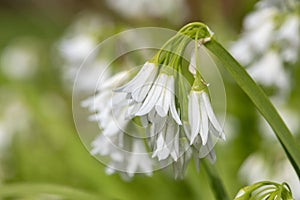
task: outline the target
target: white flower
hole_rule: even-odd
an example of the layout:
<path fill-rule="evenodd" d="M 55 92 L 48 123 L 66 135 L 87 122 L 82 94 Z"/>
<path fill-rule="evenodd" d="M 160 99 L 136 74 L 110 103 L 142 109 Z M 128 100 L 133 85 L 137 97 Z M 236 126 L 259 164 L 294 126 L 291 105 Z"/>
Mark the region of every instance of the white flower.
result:
<path fill-rule="evenodd" d="M 290 66 L 295 66 L 295 65 L 299 59 L 300 43 L 300 18 L 296 10 L 288 10 L 282 9 L 282 3 L 273 1 L 262 0 L 257 3 L 256 9 L 245 18 L 243 27 L 244 31 L 240 39 L 231 45 L 231 51 L 235 58 L 242 64 L 248 68 L 248 72 L 259 82 L 264 86 L 270 87 L 274 86 L 278 89 L 276 93 L 273 97 L 285 99 L 289 93 L 290 79 L 288 71 Z"/>
<path fill-rule="evenodd" d="M 106 172 L 106 173 L 110 174 L 116 171 L 122 171 L 126 172 L 126 176 L 122 173 L 125 178 L 132 177 L 134 173 L 144 173 L 151 176 L 153 162 L 147 153 L 146 149 L 143 145 L 142 139 L 137 139 L 127 135 L 123 132 L 131 120 L 125 118 L 128 107 L 125 93 L 114 93 L 113 89 L 122 81 L 129 76 L 129 72 L 121 72 L 112 77 L 101 84 L 98 89 L 98 93 L 94 96 L 82 102 L 82 106 L 88 107 L 91 112 L 96 112 L 89 118 L 94 121 L 97 121 L 102 131 L 92 143 L 92 147 L 91 154 L 105 156 L 110 158 Z"/>
<path fill-rule="evenodd" d="M 263 57 L 256 62 L 251 65 L 247 70 L 252 77 L 257 81 L 262 84 L 266 86 L 270 86 L 274 85 L 281 89 L 282 90 L 288 90 L 289 86 L 289 76 L 285 70 L 281 59 L 277 52 L 273 51 L 268 51 Z"/>
<path fill-rule="evenodd" d="M 99 86 L 98 90 L 98 94 L 82 102 L 82 107 L 88 107 L 91 112 L 95 112 L 95 114 L 90 116 L 90 120 L 98 122 L 99 126 L 103 131 L 102 133 L 105 135 L 114 135 L 118 133 L 120 129 L 124 129 L 127 124 L 128 124 L 129 120 L 126 120 L 125 117 L 126 110 L 127 108 L 125 103 L 120 100 L 126 97 L 126 94 L 117 93 L 113 93 L 112 89 L 118 84 L 125 78 L 128 77 L 128 72 L 121 72 L 105 81 Z M 119 105 L 116 108 L 115 105 Z"/>
<path fill-rule="evenodd" d="M 277 36 L 278 34 L 277 39 L 282 42 L 284 46 L 282 52 L 282 56 L 284 60 L 293 64 L 297 62 L 299 53 L 300 43 L 300 18 L 296 15 L 289 15 L 278 31 Z"/>
<path fill-rule="evenodd" d="M 128 159 L 127 172 L 130 177 L 132 177 L 134 173 L 138 172 L 139 173 L 144 173 L 149 176 L 152 175 L 152 171 L 153 161 L 150 159 L 143 142 L 142 140 L 134 139 L 133 140 L 132 149 L 130 157 Z"/>
<path fill-rule="evenodd" d="M 164 125 L 160 130 L 156 130 L 158 131 L 157 135 L 157 139 L 155 142 L 155 146 L 154 151 L 152 157 L 157 157 L 159 161 L 162 160 L 166 159 L 170 156 L 172 157 L 174 161 L 177 161 L 180 156 L 179 151 L 179 126 L 171 117 L 165 119 Z M 151 131 L 155 130 L 153 127 L 153 129 L 149 131 Z M 155 124 L 151 125 L 155 127 Z M 156 133 L 151 133 L 154 134 Z"/>
<path fill-rule="evenodd" d="M 176 122 L 177 124 L 181 125 L 181 121 L 179 116 L 176 110 L 175 103 L 174 84 L 174 77 L 168 75 L 164 73 L 161 73 L 156 80 L 153 85 L 143 103 L 137 113 L 134 114 L 137 116 L 142 116 L 150 113 L 151 110 L 154 109 L 160 117 L 166 117 L 169 111 L 171 115 Z"/>
<path fill-rule="evenodd" d="M 142 68 L 132 80 L 123 86 L 116 89 L 116 91 L 127 93 L 127 99 L 129 99 L 129 107 L 126 116 L 128 120 L 136 116 L 140 117 L 142 124 L 147 130 L 147 140 L 149 145 L 153 151 L 152 157 L 157 157 L 160 161 L 170 157 L 174 160 L 177 161 L 179 157 L 179 125 L 181 125 L 181 121 L 175 105 L 175 85 L 174 76 L 161 72 L 158 75 L 158 66 L 152 63 L 146 62 Z"/>
<path fill-rule="evenodd" d="M 0 59 L 0 64 L 1 70 L 6 77 L 13 79 L 25 80 L 32 77 L 36 73 L 39 63 L 39 51 L 38 47 L 35 43 L 37 42 L 33 40 L 26 41 L 25 39 L 22 39 L 15 42 L 12 42 L 11 44 L 4 48 L 1 54 Z"/>
<path fill-rule="evenodd" d="M 169 110 L 172 116 L 177 123 L 181 124 L 180 118 L 176 110 L 175 104 L 174 85 L 174 77 L 161 72 L 157 77 L 158 70 L 158 66 L 153 63 L 146 62 L 142 68 L 138 73 L 131 81 L 124 85 L 116 89 L 115 91 L 120 92 L 124 92 L 128 94 L 127 96 L 131 101 L 131 105 L 129 109 L 129 116 L 133 117 L 136 116 L 143 116 L 149 114 L 153 107 L 157 113 L 162 117 L 166 117 Z"/>
<path fill-rule="evenodd" d="M 108 137 L 103 134 L 99 134 L 99 135 L 92 143 L 92 147 L 91 154 L 94 155 L 108 156 L 110 159 L 106 171 L 107 174 L 111 174 L 117 171 L 121 171 L 127 175 L 130 179 L 136 173 L 143 173 L 150 176 L 152 173 L 153 162 L 149 156 L 143 143 L 142 139 L 128 138 L 123 137 L 129 137 L 124 134 L 120 134 L 112 137 Z M 129 149 L 125 149 L 125 139 L 128 145 L 128 139 L 129 141 Z M 122 175 L 125 176 L 125 174 Z"/>
<path fill-rule="evenodd" d="M 188 119 L 191 130 L 190 140 L 190 144 L 194 143 L 197 136 L 200 135 L 202 143 L 202 145 L 206 145 L 208 141 L 209 134 L 211 133 L 218 137 L 223 138 L 221 139 L 225 140 L 225 136 L 223 132 L 222 128 L 217 120 L 212 108 L 208 94 L 204 91 L 196 91 L 192 90 L 190 93 L 189 97 L 188 108 Z"/>

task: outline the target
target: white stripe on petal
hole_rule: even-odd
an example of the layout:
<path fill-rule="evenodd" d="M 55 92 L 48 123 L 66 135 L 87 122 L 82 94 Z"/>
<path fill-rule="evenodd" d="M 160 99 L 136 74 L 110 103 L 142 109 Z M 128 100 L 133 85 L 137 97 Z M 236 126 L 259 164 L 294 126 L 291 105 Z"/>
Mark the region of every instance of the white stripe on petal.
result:
<path fill-rule="evenodd" d="M 206 109 L 205 105 L 201 98 L 200 97 L 200 102 L 201 118 L 201 127 L 202 127 L 200 132 L 202 141 L 202 143 L 204 146 L 207 142 L 208 134 L 208 127 L 209 123 Z"/>

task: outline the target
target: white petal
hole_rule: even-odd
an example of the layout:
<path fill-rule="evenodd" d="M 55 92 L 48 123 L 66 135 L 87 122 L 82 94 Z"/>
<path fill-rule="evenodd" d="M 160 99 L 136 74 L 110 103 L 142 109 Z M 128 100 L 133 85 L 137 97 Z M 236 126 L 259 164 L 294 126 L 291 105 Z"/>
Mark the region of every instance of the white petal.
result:
<path fill-rule="evenodd" d="M 190 126 L 188 122 L 184 122 L 183 125 L 184 132 L 186 137 L 187 137 L 190 142 L 191 139 L 191 133 Z"/>
<path fill-rule="evenodd" d="M 225 141 L 226 139 L 226 137 L 223 131 L 220 132 L 216 130 L 212 124 L 210 122 L 209 125 L 209 131 L 217 137 L 219 137 L 223 140 Z"/>
<path fill-rule="evenodd" d="M 190 144 L 194 144 L 193 143 L 196 137 L 200 130 L 199 131 L 200 123 L 200 111 L 198 99 L 196 92 L 191 92 L 189 98 L 188 109 L 189 117 L 189 121 L 191 129 L 191 139 Z"/>
<path fill-rule="evenodd" d="M 141 107 L 143 105 L 140 103 L 136 103 L 128 107 L 125 117 L 125 119 L 132 119 Z"/>
<path fill-rule="evenodd" d="M 164 139 L 162 134 L 160 134 L 157 139 L 156 142 L 156 148 L 154 152 L 153 153 L 152 158 L 156 157 L 156 155 L 157 157 L 159 150 L 160 152 L 163 147 L 164 143 Z"/>
<path fill-rule="evenodd" d="M 175 94 L 172 94 L 172 92 L 167 88 L 165 92 L 165 95 L 162 107 L 163 107 L 165 111 L 166 111 L 164 116 L 166 116 L 168 111 L 170 108 L 172 98 L 173 97 L 171 96 Z"/>
<path fill-rule="evenodd" d="M 202 141 L 202 143 L 204 146 L 207 142 L 208 136 L 208 127 L 209 123 L 206 109 L 204 102 L 202 98 L 200 98 L 200 102 L 201 118 L 201 124 L 200 126 L 202 127 L 200 132 Z"/>
<path fill-rule="evenodd" d="M 182 123 L 178 114 L 177 109 L 176 111 L 175 101 L 175 97 L 174 93 L 175 95 L 174 88 L 174 77 L 172 76 L 170 76 L 168 84 L 169 91 L 171 92 L 170 98 L 171 96 L 170 103 L 170 109 L 173 119 L 178 123 L 176 124 L 182 125 Z"/>
<path fill-rule="evenodd" d="M 119 127 L 117 126 L 113 120 L 109 122 L 109 123 L 105 128 L 102 133 L 104 136 L 112 136 L 116 135 L 119 131 Z"/>
<path fill-rule="evenodd" d="M 164 105 L 165 100 L 167 93 L 166 95 L 167 90 L 166 85 L 168 82 L 166 79 L 165 83 L 166 84 L 162 86 L 163 88 L 161 94 L 161 95 L 158 100 L 156 105 L 155 106 L 155 110 L 156 110 L 158 115 L 162 117 L 165 117 L 167 115 L 168 109 L 169 108 L 165 108 Z"/>
<path fill-rule="evenodd" d="M 162 118 L 158 116 L 157 117 L 156 119 L 159 119 L 154 121 L 155 127 L 155 133 L 158 133 L 162 131 L 162 130 L 165 126 L 167 122 L 167 117 Z"/>
<path fill-rule="evenodd" d="M 170 108 L 173 119 L 175 120 L 178 125 L 182 125 L 182 123 L 179 116 L 177 111 L 176 111 L 174 99 L 174 96 L 172 96 L 171 100 L 172 98 Z"/>
<path fill-rule="evenodd" d="M 166 87 L 164 92 L 165 92 L 163 100 L 161 107 L 163 108 L 163 112 L 159 113 L 159 111 L 158 114 L 160 114 L 161 117 L 165 117 L 167 114 L 171 104 L 172 98 L 172 97 L 174 94 L 174 80 L 173 76 L 169 76 L 169 79 L 168 79 Z M 179 120 L 179 117 L 178 118 Z"/>
<path fill-rule="evenodd" d="M 174 125 L 174 133 L 171 135 L 173 135 L 170 151 L 171 155 L 175 162 L 176 161 L 177 161 L 180 155 L 179 154 L 179 127 L 175 122 Z"/>
<path fill-rule="evenodd" d="M 143 103 L 142 107 L 140 109 L 136 114 L 136 116 L 139 116 L 144 115 L 150 112 L 153 107 L 154 107 L 157 102 L 158 99 L 161 94 L 161 92 L 163 88 L 162 86 L 163 84 L 166 80 L 166 76 L 163 75 L 165 74 L 161 74 L 157 79 L 154 85 L 151 89 L 147 97 Z"/>
<path fill-rule="evenodd" d="M 142 68 L 133 79 L 124 85 L 115 89 L 114 91 L 119 92 L 131 92 L 135 90 L 132 88 L 138 86 L 136 85 L 141 85 L 142 82 L 142 84 L 146 81 L 145 77 L 148 77 L 151 73 L 155 66 L 153 63 L 150 63 L 146 62 L 143 66 Z"/>
<path fill-rule="evenodd" d="M 176 128 L 175 125 L 177 124 L 173 121 L 172 117 L 170 121 L 170 119 L 168 119 L 168 123 L 166 123 L 166 128 L 165 135 L 166 133 L 165 137 L 165 141 L 167 145 L 167 146 L 171 146 L 169 145 L 172 144 L 174 139 Z"/>
<path fill-rule="evenodd" d="M 206 158 L 213 164 L 214 162 L 215 164 L 216 159 L 216 155 L 214 149 L 210 151 Z"/>
<path fill-rule="evenodd" d="M 212 107 L 207 93 L 205 92 L 201 92 L 203 102 L 204 102 L 207 113 L 208 116 L 210 121 L 214 127 L 218 132 L 223 132 L 221 127 L 212 109 Z"/>
<path fill-rule="evenodd" d="M 156 113 L 155 109 L 152 109 L 148 114 L 148 119 L 152 124 L 154 122 Z"/>
<path fill-rule="evenodd" d="M 196 51 L 192 50 L 190 62 L 189 67 L 189 71 L 194 75 L 196 75 L 196 59 L 195 52 Z"/>
<path fill-rule="evenodd" d="M 124 72 L 120 72 L 116 74 L 110 78 L 101 82 L 103 83 L 100 85 L 99 86 L 98 90 L 102 90 L 111 89 L 117 85 L 115 84 L 119 84 L 119 82 L 123 79 L 127 78 L 129 76 L 129 72 L 127 71 L 122 71 Z"/>
<path fill-rule="evenodd" d="M 141 116 L 140 119 L 142 125 L 145 129 L 148 125 L 148 122 L 147 115 L 143 115 L 145 116 Z"/>
<path fill-rule="evenodd" d="M 155 67 L 149 76 L 146 81 L 142 86 L 132 93 L 132 97 L 135 101 L 140 102 L 142 102 L 144 100 L 148 93 L 151 87 L 153 86 L 154 80 L 157 74 L 158 69 L 159 68 Z"/>

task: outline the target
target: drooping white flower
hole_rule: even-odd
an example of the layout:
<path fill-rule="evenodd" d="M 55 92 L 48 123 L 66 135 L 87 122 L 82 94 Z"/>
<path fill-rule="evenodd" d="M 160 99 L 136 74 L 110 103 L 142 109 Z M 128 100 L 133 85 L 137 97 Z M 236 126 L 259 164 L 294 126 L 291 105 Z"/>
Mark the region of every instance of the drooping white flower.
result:
<path fill-rule="evenodd" d="M 155 109 L 159 116 L 164 117 L 170 112 L 175 121 L 179 124 L 181 124 L 180 118 L 176 110 L 175 104 L 174 77 L 165 73 L 161 73 L 157 75 L 158 71 L 158 67 L 153 63 L 146 62 L 142 68 L 138 73 L 131 81 L 124 85 L 114 90 L 118 92 L 123 92 L 127 93 L 127 97 L 132 100 L 131 102 L 130 111 L 132 111 L 128 114 L 132 117 L 137 116 L 141 116 L 148 115 L 152 109 Z"/>
<path fill-rule="evenodd" d="M 110 158 L 106 172 L 110 174 L 116 171 L 122 171 L 126 173 L 122 175 L 131 178 L 137 172 L 151 175 L 153 164 L 153 162 L 147 153 L 145 146 L 143 146 L 143 140 L 125 134 L 124 131 L 130 122 L 130 119 L 125 118 L 128 107 L 125 93 L 114 93 L 113 90 L 118 84 L 129 76 L 129 72 L 121 72 L 102 83 L 99 87 L 96 95 L 82 102 L 83 107 L 88 107 L 90 111 L 95 113 L 90 118 L 91 120 L 96 121 L 101 129 L 101 133 L 93 141 L 91 145 L 91 154 L 103 156 Z"/>
<path fill-rule="evenodd" d="M 128 135 L 123 134 L 119 134 L 114 136 L 105 136 L 104 134 L 100 134 L 92 143 L 92 147 L 91 154 L 94 155 L 98 155 L 109 157 L 110 159 L 106 170 L 107 174 L 111 174 L 117 171 L 121 171 L 123 174 L 123 176 L 128 176 L 130 179 L 136 173 L 143 173 L 150 176 L 152 173 L 153 162 L 149 156 L 144 145 L 143 141 L 140 139 L 132 138 L 128 138 Z M 129 147 L 126 148 L 125 141 Z"/>
<path fill-rule="evenodd" d="M 152 157 L 157 157 L 159 161 L 162 160 L 166 159 L 170 156 L 175 161 L 177 161 L 180 156 L 179 151 L 179 125 L 171 118 L 173 117 L 170 117 L 166 119 L 165 120 L 164 126 L 159 130 L 158 128 L 157 139 L 155 142 L 155 146 Z M 151 131 L 156 130 L 154 127 Z M 155 126 L 155 123 L 154 125 L 151 126 Z M 151 134 L 155 134 L 155 131 L 154 133 Z"/>
<path fill-rule="evenodd" d="M 190 128 L 190 144 L 194 143 L 197 136 L 200 135 L 202 143 L 202 145 L 206 145 L 208 141 L 209 134 L 213 134 L 217 137 L 219 137 L 225 140 L 225 136 L 223 132 L 222 128 L 217 119 L 213 111 L 208 94 L 204 91 L 197 91 L 191 90 L 189 97 L 188 108 L 188 117 Z"/>
<path fill-rule="evenodd" d="M 137 113 L 134 114 L 137 116 L 142 116 L 150 113 L 151 110 L 154 109 L 160 117 L 166 117 L 169 111 L 174 120 L 175 120 L 177 124 L 181 125 L 180 117 L 179 116 L 176 110 L 175 104 L 174 77 L 170 75 L 164 74 L 166 73 L 160 73 L 157 78 L 144 101 Z"/>
<path fill-rule="evenodd" d="M 197 70 L 196 56 L 192 57 L 191 62 L 193 66 L 189 67 L 191 72 L 194 76 L 180 74 L 183 78 L 174 73 L 181 73 L 182 66 L 178 61 L 178 57 L 166 51 L 160 51 L 152 59 L 144 64 L 139 72 L 128 82 L 122 86 L 112 90 L 117 93 L 111 96 L 102 90 L 96 95 L 97 99 L 95 105 L 91 107 L 97 111 L 93 119 L 99 121 L 100 127 L 103 131 L 100 139 L 93 143 L 93 152 L 104 156 L 114 155 L 112 166 L 121 165 L 125 168 L 128 176 L 140 171 L 146 172 L 152 169 L 151 161 L 155 161 L 160 167 L 173 163 L 175 175 L 177 177 L 182 177 L 187 165 L 191 158 L 195 158 L 196 164 L 199 168 L 199 159 L 206 157 L 213 162 L 216 158 L 211 141 L 210 135 L 214 134 L 218 137 L 225 138 L 222 129 L 217 120 L 212 110 L 208 95 L 199 95 L 197 104 L 190 105 L 188 110 L 188 94 L 191 88 L 189 84 L 193 81 L 193 87 L 198 88 L 203 88 L 207 86 L 202 79 L 201 75 Z M 115 152 L 113 147 L 102 141 L 104 137 L 109 138 L 116 147 L 126 147 L 125 150 L 133 151 L 146 152 L 145 147 L 142 142 L 134 142 L 136 139 L 131 139 L 128 147 L 128 136 L 122 130 L 131 122 L 141 126 L 146 129 L 146 142 L 152 153 L 152 159 L 147 157 L 143 158 L 139 158 L 135 156 L 120 156 L 121 154 Z M 210 40 L 212 37 L 199 38 L 197 34 L 198 41 L 194 44 L 202 44 Z M 193 118 L 186 116 L 195 110 L 194 106 L 198 106 L 198 115 Z M 190 24 L 196 27 L 202 27 L 201 23 Z M 168 70 L 166 66 L 174 64 L 179 66 L 171 66 L 171 70 Z M 193 123 L 193 120 L 201 119 L 201 123 Z M 115 110 L 114 118 L 111 118 L 112 110 Z M 197 124 L 198 131 L 195 131 L 195 124 Z M 188 83 L 184 81 L 186 77 L 189 79 Z M 109 172 L 113 172 L 113 169 L 109 168 Z M 208 31 L 207 35 L 213 35 Z M 107 105 L 104 101 L 109 102 L 108 107 Z M 174 36 L 174 40 L 179 39 Z M 101 150 L 104 146 L 106 150 Z M 169 43 L 172 45 L 177 43 Z M 178 48 L 182 48 L 180 44 Z M 116 126 L 115 122 L 120 126 Z M 118 162 L 122 159 L 122 163 Z"/>
<path fill-rule="evenodd" d="M 130 101 L 126 117 L 130 119 L 134 117 L 140 117 L 142 124 L 147 130 L 148 143 L 151 148 L 152 146 L 153 153 L 152 157 L 156 157 L 160 160 L 164 160 L 170 157 L 174 160 L 177 161 L 179 157 L 178 149 L 179 143 L 178 136 L 179 138 L 179 125 L 181 125 L 181 121 L 175 105 L 175 85 L 174 76 L 162 72 L 158 73 L 158 68 L 155 64 L 146 62 L 142 68 L 132 80 L 123 86 L 122 86 L 115 91 L 127 93 L 127 98 Z"/>
<path fill-rule="evenodd" d="M 132 149 L 130 157 L 128 159 L 128 163 L 126 171 L 131 178 L 135 173 L 144 173 L 149 176 L 152 175 L 153 165 L 153 161 L 150 159 L 145 147 L 145 146 L 142 140 L 138 139 L 133 139 Z"/>

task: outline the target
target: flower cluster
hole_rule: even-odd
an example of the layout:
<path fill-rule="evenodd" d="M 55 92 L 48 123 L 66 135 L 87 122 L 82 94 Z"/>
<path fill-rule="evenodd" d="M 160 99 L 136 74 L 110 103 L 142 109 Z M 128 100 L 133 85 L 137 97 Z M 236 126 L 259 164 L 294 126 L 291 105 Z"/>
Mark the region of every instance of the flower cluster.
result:
<path fill-rule="evenodd" d="M 290 88 L 290 74 L 288 70 L 288 66 L 294 66 L 299 61 L 300 45 L 300 22 L 299 7 L 296 3 L 288 5 L 289 7 L 282 5 L 275 1 L 262 0 L 256 4 L 256 9 L 244 19 L 243 33 L 239 40 L 234 43 L 231 48 L 231 51 L 235 58 L 242 64 L 247 67 L 249 73 L 257 81 L 267 87 L 274 86 L 281 91 L 284 97 Z"/>
<path fill-rule="evenodd" d="M 129 81 L 121 86 L 116 87 L 120 82 L 117 76 L 130 77 L 129 72 L 113 77 L 113 81 L 107 81 L 99 88 L 98 93 L 95 97 L 87 100 L 82 104 L 97 112 L 92 118 L 98 122 L 102 132 L 92 143 L 92 153 L 112 157 L 109 166 L 109 170 L 122 168 L 130 176 L 136 172 L 150 173 L 154 163 L 173 163 L 175 177 L 183 177 L 185 169 L 190 159 L 194 157 L 198 167 L 200 158 L 206 157 L 213 163 L 216 158 L 213 148 L 212 137 L 225 139 L 225 136 L 211 105 L 208 89 L 208 84 L 206 84 L 198 69 L 198 47 L 211 40 L 212 34 L 208 27 L 200 23 L 191 23 L 181 29 L 174 37 L 170 39 L 156 55 L 144 64 L 139 72 Z M 146 146 L 141 142 L 141 138 L 130 136 L 123 131 L 130 122 L 139 123 L 145 131 L 144 136 Z M 185 64 L 182 57 L 188 44 L 194 41 L 195 47 L 189 66 Z M 124 156 L 117 148 L 124 149 L 127 140 L 126 150 L 131 152 L 131 157 Z M 147 151 L 152 155 L 148 157 Z"/>

